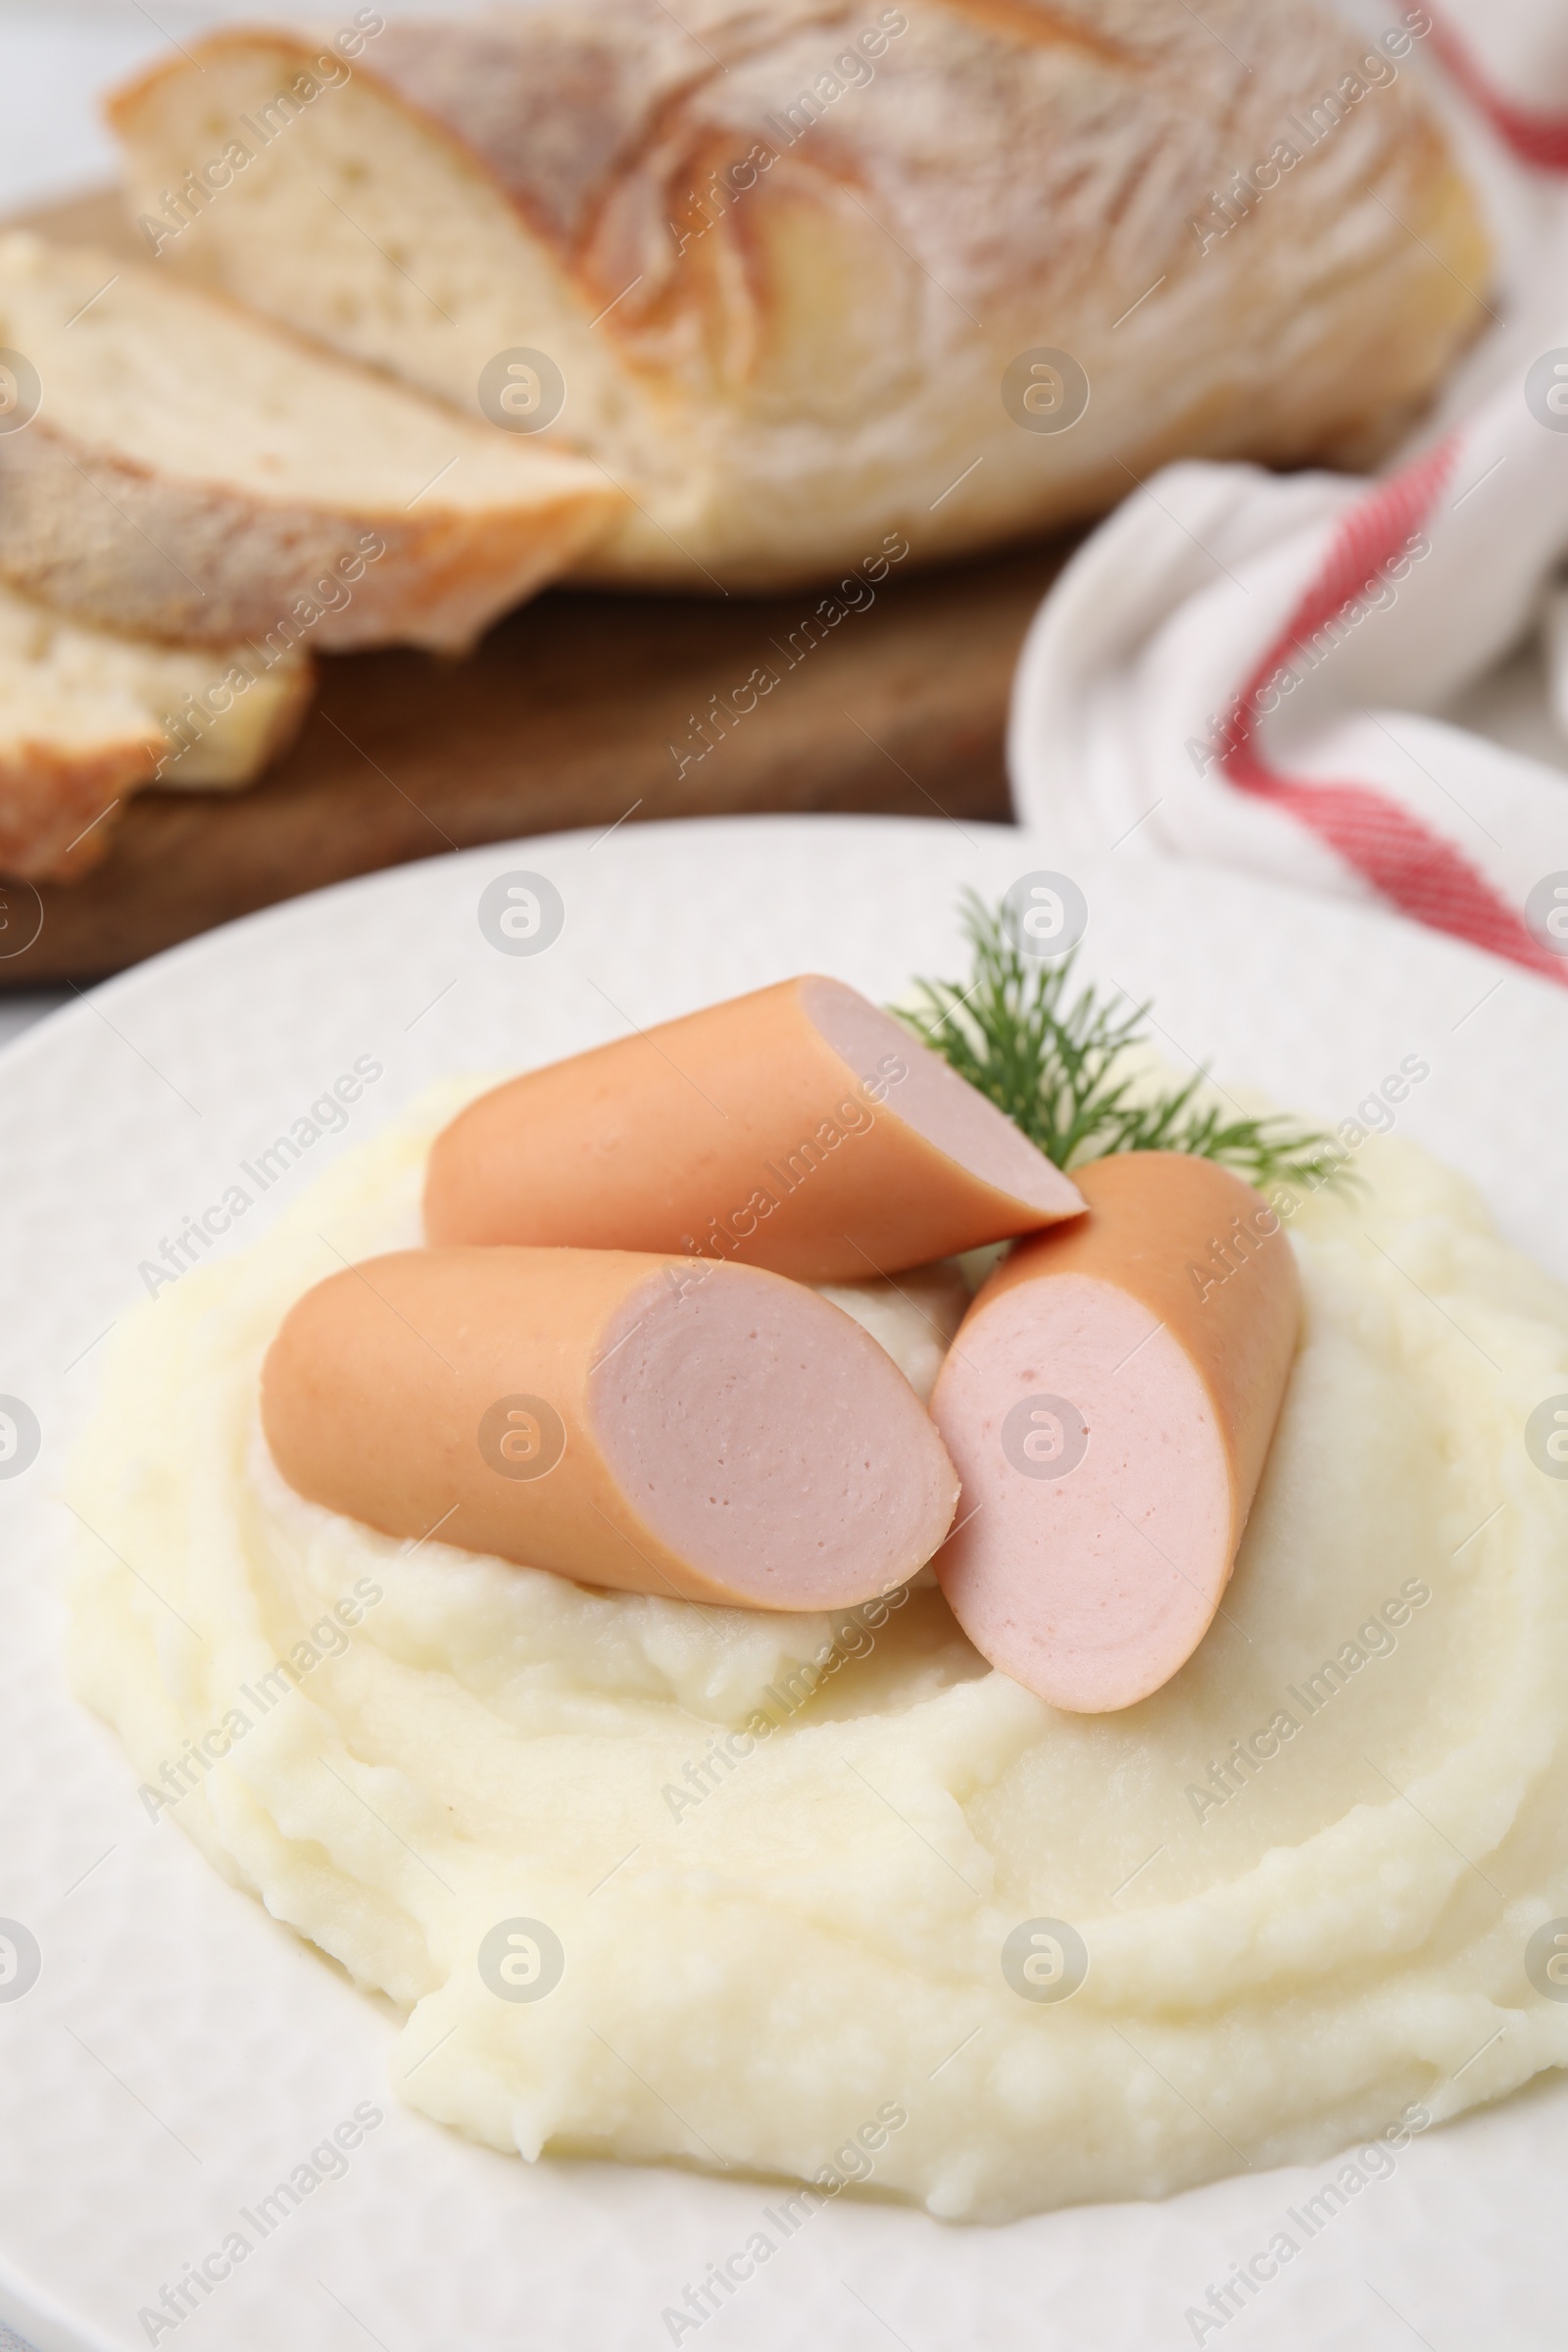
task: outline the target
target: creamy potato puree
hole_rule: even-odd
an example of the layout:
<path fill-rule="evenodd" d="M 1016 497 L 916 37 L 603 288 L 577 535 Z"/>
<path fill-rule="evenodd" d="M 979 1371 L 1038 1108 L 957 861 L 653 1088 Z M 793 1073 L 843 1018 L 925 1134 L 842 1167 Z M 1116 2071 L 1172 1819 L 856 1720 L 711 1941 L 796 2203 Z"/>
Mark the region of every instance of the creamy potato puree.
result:
<path fill-rule="evenodd" d="M 1530 1411 L 1568 1384 L 1568 1296 L 1496 1241 L 1473 1193 L 1409 1146 L 1372 1141 L 1355 1160 L 1369 1190 L 1307 1201 L 1290 1224 L 1305 1280 L 1306 1337 L 1225 1613 L 1175 1682 L 1127 1713 L 1063 1717 L 983 1665 L 931 1586 L 838 1619 L 771 1617 L 593 1591 L 427 1542 L 407 1548 L 293 1497 L 258 1439 L 257 1370 L 288 1303 L 340 1262 L 414 1240 L 421 1154 L 461 1096 L 449 1089 L 325 1176 L 257 1248 L 184 1279 L 122 1325 L 72 1497 L 104 1544 L 82 1539 L 72 1630 L 75 1687 L 122 1733 L 164 1835 L 183 1827 L 221 1871 L 408 2014 L 390 2066 L 409 2102 L 493 2147 L 680 2159 L 811 2180 L 863 2132 L 854 2172 L 947 2218 L 997 2221 L 1067 2200 L 1159 2194 L 1239 2167 L 1321 2157 L 1396 2122 L 1412 2101 L 1441 2119 L 1568 2059 L 1568 2005 L 1542 1996 L 1524 1970 L 1531 1933 L 1567 1910 L 1568 1488 L 1533 1465 L 1522 1435 Z M 901 1343 L 929 1351 L 929 1326 L 909 1307 Z"/>

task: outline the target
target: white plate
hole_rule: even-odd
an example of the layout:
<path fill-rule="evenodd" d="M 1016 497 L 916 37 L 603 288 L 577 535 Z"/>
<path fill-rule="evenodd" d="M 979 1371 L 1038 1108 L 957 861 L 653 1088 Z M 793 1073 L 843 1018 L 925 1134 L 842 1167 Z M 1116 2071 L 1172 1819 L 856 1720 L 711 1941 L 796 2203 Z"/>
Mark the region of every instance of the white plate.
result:
<path fill-rule="evenodd" d="M 750 2233 L 770 2187 L 675 2172 L 498 2158 L 399 2108 L 385 2087 L 389 2017 L 208 1868 L 172 1823 L 146 1820 L 125 1759 L 65 1690 L 53 1573 L 71 1525 L 54 1492 L 94 1392 L 95 1343 L 139 1291 L 137 1264 L 363 1053 L 387 1073 L 317 1157 L 322 1164 L 444 1071 L 539 1061 L 812 965 L 887 998 L 914 972 L 961 970 L 955 899 L 966 880 L 995 896 L 1050 850 L 1004 829 L 872 820 L 773 818 L 674 825 L 488 849 L 375 877 L 273 909 L 147 964 L 49 1021 L 0 1056 L 0 1127 L 10 1296 L 0 1319 L 0 1392 L 24 1397 L 43 1425 L 43 1451 L 25 1475 L 0 1482 L 0 1914 L 31 1929 L 44 1965 L 26 1997 L 0 2002 L 0 2312 L 46 2352 L 128 2352 L 150 2340 L 137 2316 L 364 2099 L 385 2112 L 343 2179 L 326 2182 L 162 2342 L 234 2352 L 620 2351 L 671 2343 L 662 2309 Z M 1185 867 L 1152 869 L 1115 860 L 1077 874 L 1092 906 L 1087 966 L 1155 1003 L 1170 1048 L 1336 1121 L 1408 1053 L 1427 1056 L 1433 1075 L 1400 1113 L 1408 1131 L 1476 1179 L 1511 1239 L 1568 1276 L 1568 999 L 1549 985 L 1381 914 Z M 1322 2175 L 1284 2171 L 1227 2180 L 1160 2204 L 1077 2209 L 997 2230 L 955 2230 L 889 2203 L 832 2204 L 701 2329 L 702 2352 L 906 2345 L 909 2352 L 1143 2352 L 1196 2341 L 1185 2312 L 1268 2237 Z M 1562 2183 L 1568 2088 L 1556 2079 L 1423 2138 L 1207 2344 L 1301 2348 L 1487 2344 L 1559 2352 Z M 476 920 L 483 887 L 519 867 L 553 879 L 567 910 L 560 941 L 537 956 L 497 953 Z M 302 1162 L 245 1221 L 245 1242 L 316 1170 Z"/>

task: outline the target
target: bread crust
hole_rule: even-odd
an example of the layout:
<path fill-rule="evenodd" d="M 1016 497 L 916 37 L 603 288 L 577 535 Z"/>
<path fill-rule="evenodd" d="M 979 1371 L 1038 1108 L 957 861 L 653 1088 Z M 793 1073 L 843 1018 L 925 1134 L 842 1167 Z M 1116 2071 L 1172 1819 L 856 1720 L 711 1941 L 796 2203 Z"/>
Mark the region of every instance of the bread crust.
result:
<path fill-rule="evenodd" d="M 80 752 L 44 740 L 22 740 L 0 747 L 0 873 L 30 882 L 74 880 L 100 862 L 107 852 L 115 803 L 150 780 L 166 744 L 155 728 L 143 737 Z"/>
<path fill-rule="evenodd" d="M 1250 457 L 1269 464 L 1368 463 L 1404 429 L 1481 319 L 1489 257 L 1475 205 L 1407 66 L 1358 70 L 1371 46 L 1312 0 L 1212 0 L 1199 16 L 1175 0 L 905 0 L 890 10 L 839 0 L 688 0 L 679 23 L 656 0 L 554 0 L 469 22 L 388 24 L 354 67 L 355 90 L 326 100 L 255 171 L 297 174 L 328 112 L 374 99 L 418 137 L 459 204 L 504 208 L 516 251 L 564 292 L 536 340 L 593 338 L 585 369 L 614 380 L 568 404 L 558 434 L 598 456 L 637 502 L 575 564 L 578 576 L 760 589 L 816 580 L 902 529 L 918 564 L 1094 514 L 1172 457 Z M 287 35 L 231 31 L 140 76 L 111 106 L 145 205 L 168 174 L 170 126 L 196 108 L 197 67 L 253 57 L 279 76 L 308 53 Z M 475 355 L 437 333 L 426 350 L 364 318 L 345 329 L 310 286 L 257 273 L 277 316 L 471 407 Z M 1090 405 L 1069 430 L 1037 433 L 1004 406 L 1007 368 L 1041 348 L 1068 352 L 1090 380 Z M 170 258 L 251 293 L 239 205 L 217 201 Z M 869 60 L 859 36 L 877 25 L 886 37 Z"/>
<path fill-rule="evenodd" d="M 314 649 L 332 652 L 403 641 L 442 652 L 465 652 L 491 621 L 562 571 L 599 523 L 603 510 L 586 514 L 580 492 L 517 510 L 400 512 L 386 506 L 336 510 L 259 499 L 214 481 L 167 475 L 53 429 L 39 416 L 26 430 L 0 438 L 0 572 L 25 595 L 97 625 L 177 643 L 219 646 L 245 639 L 277 650 L 306 636 Z M 330 602 L 327 592 L 343 564 L 362 565 L 347 601 Z"/>
<path fill-rule="evenodd" d="M 103 861 L 124 802 L 149 784 L 186 791 L 237 790 L 264 773 L 296 737 L 314 697 L 315 665 L 295 653 L 251 684 L 256 700 L 242 707 L 245 724 L 235 723 L 233 694 L 181 752 L 150 710 L 143 718 L 128 710 L 88 733 L 92 715 L 56 679 L 51 696 L 72 712 L 68 723 L 54 725 L 24 708 L 34 673 L 13 645 L 0 652 L 0 874 L 33 882 L 71 882 Z M 144 652 L 151 673 L 142 691 L 168 697 L 171 725 L 181 724 L 164 648 L 122 643 L 113 648 L 118 668 Z M 191 679 L 219 683 L 224 674 L 220 662 L 182 665 Z M 77 651 L 90 680 L 106 640 L 94 638 Z"/>

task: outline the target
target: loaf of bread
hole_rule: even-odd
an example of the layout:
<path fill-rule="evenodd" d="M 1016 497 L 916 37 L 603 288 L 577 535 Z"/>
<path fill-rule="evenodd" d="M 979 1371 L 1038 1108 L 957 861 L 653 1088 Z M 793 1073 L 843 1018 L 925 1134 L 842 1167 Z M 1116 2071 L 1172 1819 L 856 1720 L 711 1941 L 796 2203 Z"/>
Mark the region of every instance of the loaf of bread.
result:
<path fill-rule="evenodd" d="M 107 629 L 215 647 L 247 638 L 277 651 L 302 638 L 314 650 L 397 642 L 461 651 L 494 618 L 561 570 L 603 529 L 621 499 L 597 466 L 476 422 L 160 270 L 16 232 L 0 238 L 0 578 L 59 611 Z"/>
<path fill-rule="evenodd" d="M 295 649 L 270 659 L 248 646 L 197 651 L 122 638 L 69 621 L 0 585 L 0 872 L 33 881 L 73 879 L 103 858 L 124 799 L 149 782 L 183 789 L 232 789 L 253 780 L 292 739 L 310 703 L 313 666 L 309 656 Z"/>
<path fill-rule="evenodd" d="M 222 31 L 168 58 L 113 100 L 142 241 L 161 264 L 240 295 L 295 328 L 500 423 L 535 425 L 601 462 L 633 501 L 576 562 L 579 575 L 754 590 L 821 577 L 902 532 L 921 562 L 1102 511 L 1162 462 L 1184 455 L 1363 463 L 1409 420 L 1480 319 L 1488 258 L 1474 204 L 1416 82 L 1421 11 L 1375 42 L 1308 0 L 552 0 L 462 22 L 385 24 L 368 9 L 331 45 L 285 32 Z"/>

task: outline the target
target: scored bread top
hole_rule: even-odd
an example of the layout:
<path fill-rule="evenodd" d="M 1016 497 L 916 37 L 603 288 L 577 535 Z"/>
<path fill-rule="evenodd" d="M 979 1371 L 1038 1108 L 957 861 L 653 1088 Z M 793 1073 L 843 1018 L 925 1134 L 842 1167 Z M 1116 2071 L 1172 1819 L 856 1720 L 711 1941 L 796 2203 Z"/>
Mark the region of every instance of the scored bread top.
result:
<path fill-rule="evenodd" d="M 654 0 L 550 0 L 451 23 L 389 22 L 360 65 L 471 148 L 582 285 L 593 306 L 620 297 L 605 325 L 622 343 L 660 335 L 667 296 L 702 292 L 711 303 L 765 300 L 768 236 L 756 216 L 790 198 L 833 207 L 842 230 L 863 205 L 873 233 L 910 250 L 960 318 L 965 304 L 988 329 L 998 311 L 1083 301 L 1110 321 L 1158 278 L 1192 275 L 1207 258 L 1192 223 L 1229 180 L 1290 137 L 1290 116 L 1334 91 L 1369 44 L 1314 0 L 1208 0 L 1200 13 L 1169 0 L 916 0 L 884 9 L 873 0 L 692 0 L 675 15 Z M 1445 141 L 1404 76 L 1377 89 L 1372 113 L 1348 105 L 1336 135 L 1302 160 L 1346 198 L 1373 179 L 1418 192 Z M 761 142 L 777 157 L 718 228 L 733 268 L 700 285 L 673 231 L 702 231 L 711 172 Z M 808 132 L 788 111 L 809 92 L 816 108 Z M 867 60 L 858 36 L 878 29 L 880 53 Z"/>

